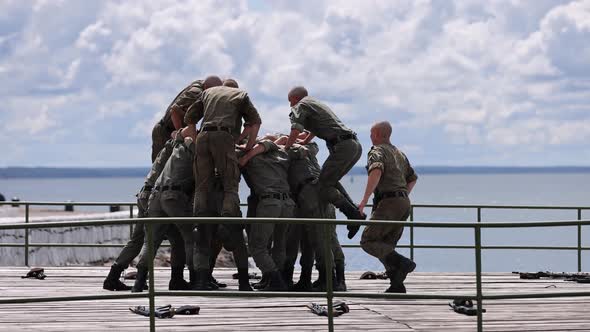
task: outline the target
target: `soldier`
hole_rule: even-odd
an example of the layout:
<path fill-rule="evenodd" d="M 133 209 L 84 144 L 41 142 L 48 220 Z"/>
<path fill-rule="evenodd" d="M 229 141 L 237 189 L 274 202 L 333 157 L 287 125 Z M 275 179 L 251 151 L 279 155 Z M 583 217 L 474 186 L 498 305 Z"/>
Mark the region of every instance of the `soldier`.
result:
<path fill-rule="evenodd" d="M 170 138 L 173 131 L 178 130 L 186 125 L 184 122 L 184 117 L 187 110 L 200 96 L 200 95 L 203 90 L 203 80 L 197 80 L 191 83 L 176 96 L 168 107 L 163 117 L 154 127 L 152 131 L 152 162 L 154 162 L 159 152 Z"/>
<path fill-rule="evenodd" d="M 139 222 L 135 226 L 128 242 L 122 250 L 112 266 L 108 275 L 103 283 L 103 289 L 114 291 L 130 290 L 132 288 L 127 286 L 119 280 L 122 271 L 126 269 L 140 252 L 144 243 L 145 232 L 143 223 Z M 150 171 L 146 177 L 144 184 L 137 196 L 138 210 L 138 218 L 143 218 L 148 216 L 148 200 L 156 181 L 160 175 L 165 165 L 173 150 L 174 140 L 170 139 L 166 143 L 153 163 Z"/>
<path fill-rule="evenodd" d="M 243 172 L 244 178 L 251 190 L 253 195 L 257 197 L 256 217 L 279 218 L 293 218 L 295 205 L 289 193 L 288 173 L 289 163 L 288 155 L 271 140 L 262 140 L 254 148 L 245 155 L 241 157 L 239 162 Z M 284 266 L 285 258 L 285 240 L 287 225 L 279 222 L 275 224 L 251 224 L 248 241 L 251 254 L 257 266 L 269 282 L 260 290 L 267 291 L 287 291 L 288 287 L 284 280 L 280 270 Z M 272 257 L 268 250 L 268 244 L 272 237 Z"/>
<path fill-rule="evenodd" d="M 334 206 L 320 199 L 317 181 L 320 174 L 320 166 L 316 157 L 319 150 L 317 144 L 312 141 L 305 145 L 294 144 L 288 151 L 291 161 L 289 172 L 289 184 L 297 205 L 296 216 L 300 218 L 322 218 L 335 219 Z M 311 277 L 314 253 L 316 258 L 319 277 L 314 288 L 318 290 L 325 290 L 325 268 L 326 260 L 324 246 L 324 241 L 321 230 L 322 225 L 289 225 L 290 232 L 288 237 L 291 241 L 287 244 L 288 252 L 284 270 L 288 281 L 292 278 L 293 265 L 297 255 L 298 242 L 302 242 L 300 263 L 302 268 L 299 282 L 292 288 L 297 291 L 312 291 Z M 330 245 L 333 255 L 334 261 L 332 265 L 336 268 L 334 290 L 339 291 L 346 291 L 344 271 L 345 264 L 344 255 L 336 234 L 336 224 L 329 226 Z M 278 144 L 285 143 L 280 138 Z"/>
<path fill-rule="evenodd" d="M 409 196 L 417 180 L 417 176 L 404 153 L 390 143 L 392 128 L 388 121 L 376 123 L 371 129 L 371 139 L 373 146 L 369 152 L 367 165 L 368 179 L 364 196 L 359 205 L 359 210 L 362 212 L 370 196 L 374 192 L 373 207 L 371 220 L 395 220 L 404 221 L 408 218 L 411 206 Z M 380 260 L 385 267 L 386 273 L 390 280 L 390 287 L 384 292 L 393 293 L 405 293 L 406 289 L 403 283 L 407 275 L 415 269 L 416 265 L 413 261 L 396 252 L 395 248 L 403 232 L 403 227 L 396 225 L 369 225 L 363 231 L 360 244 L 363 250 Z"/>
<path fill-rule="evenodd" d="M 155 184 L 154 190 L 149 198 L 148 213 L 150 217 L 187 217 L 192 215 L 192 209 L 191 205 L 194 186 L 192 167 L 194 156 L 194 137 L 189 136 L 189 130 L 186 128 L 175 133 L 174 148 Z M 159 246 L 166 234 L 173 248 L 183 248 L 185 257 L 172 265 L 172 276 L 169 286 L 170 290 L 186 290 L 191 288 L 183 279 L 183 272 L 185 261 L 189 269 L 191 282 L 195 280 L 195 272 L 193 260 L 194 245 L 196 241 L 196 235 L 193 224 L 154 224 L 153 229 L 155 251 Z M 138 292 L 144 289 L 147 273 L 146 245 L 144 243 L 144 252 L 141 256 L 138 265 L 138 275 L 132 291 Z"/>
<path fill-rule="evenodd" d="M 287 149 L 296 142 L 298 136 L 305 130 L 311 132 L 300 144 L 305 145 L 315 136 L 325 140 L 330 153 L 321 169 L 318 181 L 320 193 L 320 198 L 334 205 L 350 219 L 365 219 L 366 215 L 362 214 L 349 197 L 344 188 L 338 181 L 352 168 L 359 159 L 362 152 L 362 148 L 354 132 L 344 125 L 328 106 L 309 96 L 307 91 L 303 86 L 292 88 L 287 97 L 291 106 L 290 120 L 292 125 L 291 132 L 285 147 Z M 349 238 L 352 238 L 359 229 L 349 228 Z"/>
<path fill-rule="evenodd" d="M 247 122 L 248 130 L 243 132 L 250 137 L 245 149 L 251 149 L 254 144 L 261 121 L 257 111 L 252 104 L 248 95 L 245 91 L 235 88 L 238 83 L 232 80 L 226 81 L 228 86 L 223 86 L 220 78 L 216 76 L 210 76 L 203 83 L 204 91 L 199 99 L 190 107 L 185 116 L 185 121 L 193 128 L 202 119 L 201 129 L 197 137 L 196 146 L 195 174 L 196 178 L 195 215 L 203 217 L 241 217 L 239 203 L 238 188 L 240 176 L 235 147 L 236 142 L 241 137 L 240 131 L 243 119 Z M 197 289 L 207 290 L 211 289 L 209 278 L 212 269 L 211 262 L 211 244 L 217 225 L 199 224 L 199 239 L 198 256 L 196 264 L 198 278 Z M 222 192 L 221 205 L 219 213 L 211 209 L 217 202 L 211 202 L 208 193 L 214 191 L 214 183 L 220 183 Z"/>

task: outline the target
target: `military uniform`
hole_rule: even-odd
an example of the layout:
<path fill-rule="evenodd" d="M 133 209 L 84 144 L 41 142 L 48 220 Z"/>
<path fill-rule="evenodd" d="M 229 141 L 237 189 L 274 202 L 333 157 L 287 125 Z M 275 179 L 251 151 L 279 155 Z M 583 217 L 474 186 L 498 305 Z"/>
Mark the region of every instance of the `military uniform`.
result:
<path fill-rule="evenodd" d="M 196 144 L 197 148 L 196 153 L 196 212 L 198 216 L 206 216 L 207 206 L 207 193 L 211 190 L 213 177 L 221 178 L 224 194 L 222 209 L 222 216 L 228 216 L 232 217 L 241 216 L 239 205 L 238 189 L 240 174 L 237 157 L 235 150 L 235 142 L 240 134 L 243 119 L 250 124 L 260 124 L 261 120 L 247 93 L 243 90 L 222 86 L 209 88 L 203 92 L 200 99 L 189 109 L 185 117 L 189 124 L 195 124 L 202 119 L 201 129 L 198 135 Z"/>
<path fill-rule="evenodd" d="M 148 213 L 149 217 L 188 217 L 192 215 L 192 198 L 194 181 L 192 170 L 192 165 L 194 157 L 194 144 L 191 140 L 185 141 L 179 131 L 174 141 L 174 147 L 159 176 L 155 183 L 154 190 L 149 198 Z M 166 235 L 170 241 L 172 246 L 173 253 L 185 255 L 184 259 L 179 260 L 183 264 L 177 263 L 172 266 L 172 276 L 170 288 L 175 289 L 186 287 L 181 280 L 184 263 L 186 263 L 192 276 L 194 274 L 193 255 L 196 238 L 193 224 L 153 224 L 153 230 L 155 251 Z M 147 257 L 145 248 L 138 264 L 138 269 L 147 268 Z M 179 230 L 181 236 L 178 238 Z"/>
<path fill-rule="evenodd" d="M 409 217 L 411 206 L 408 194 L 407 184 L 417 180 L 417 176 L 404 153 L 394 146 L 386 143 L 372 147 L 368 154 L 367 173 L 379 168 L 383 173 L 374 193 L 374 203 L 371 220 L 394 220 L 405 221 Z M 392 288 L 404 293 L 403 280 L 406 274 L 415 268 L 415 264 L 395 251 L 396 246 L 403 233 L 403 227 L 396 225 L 369 225 L 364 229 L 361 239 L 361 247 L 369 254 L 376 257 L 383 263 L 392 283 Z M 398 275 L 403 274 L 402 278 Z"/>
<path fill-rule="evenodd" d="M 321 198 L 337 207 L 350 219 L 358 219 L 362 217 L 354 204 L 350 199 L 344 188 L 339 183 L 340 179 L 352 168 L 359 159 L 362 152 L 362 147 L 358 141 L 355 133 L 344 125 L 328 106 L 312 97 L 307 96 L 301 99 L 291 110 L 290 117 L 292 128 L 301 131 L 307 130 L 316 136 L 326 141 L 330 154 L 322 166 L 318 181 Z"/>
<path fill-rule="evenodd" d="M 316 157 L 319 150 L 317 144 L 312 142 L 304 146 L 291 147 L 288 152 L 291 160 L 289 171 L 289 185 L 297 203 L 296 217 L 301 218 L 319 218 L 336 219 L 334 206 L 320 199 L 318 186 L 316 182 L 320 174 L 320 167 Z M 299 287 L 303 290 L 309 290 L 314 252 L 321 281 L 325 281 L 325 260 L 324 241 L 321 230 L 322 225 L 290 225 L 289 239 L 296 239 L 296 235 L 300 234 L 301 252 L 301 259 L 300 263 L 302 268 Z M 345 258 L 336 233 L 336 225 L 329 225 L 329 231 L 330 245 L 334 260 L 333 264 L 336 268 L 336 286 L 341 286 L 336 290 L 346 290 L 344 275 Z M 287 261 L 284 268 L 292 270 L 297 254 L 297 241 L 290 241 L 288 245 Z"/>
<path fill-rule="evenodd" d="M 243 169 L 244 177 L 252 192 L 258 199 L 256 210 L 256 216 L 262 218 L 290 218 L 294 217 L 295 204 L 290 196 L 288 178 L 289 159 L 287 153 L 282 150 L 272 141 L 259 142 L 265 147 L 265 152 L 252 158 Z M 251 254 L 258 268 L 265 274 L 269 276 L 270 284 L 263 290 L 287 290 L 279 270 L 284 266 L 285 258 L 285 240 L 287 225 L 279 222 L 275 224 L 251 224 L 248 241 Z M 268 251 L 268 244 L 272 237 L 273 242 L 272 249 L 272 257 Z"/>
<path fill-rule="evenodd" d="M 138 222 L 133 229 L 130 239 L 115 260 L 110 272 L 103 284 L 103 288 L 111 290 L 116 290 L 121 287 L 120 291 L 129 289 L 117 281 L 122 271 L 130 265 L 134 258 L 140 254 L 145 239 L 144 223 Z M 137 196 L 138 214 L 138 218 L 143 218 L 148 216 L 148 200 L 157 179 L 160 175 L 173 149 L 174 140 L 169 139 L 159 153 L 145 179 L 144 184 Z"/>
<path fill-rule="evenodd" d="M 198 80 L 191 83 L 176 96 L 168 107 L 163 117 L 154 127 L 152 131 L 152 162 L 154 162 L 159 152 L 170 138 L 172 132 L 176 129 L 172 121 L 172 110 L 177 110 L 186 114 L 187 109 L 199 98 L 203 89 L 203 81 Z M 183 127 L 187 124 L 183 123 Z"/>

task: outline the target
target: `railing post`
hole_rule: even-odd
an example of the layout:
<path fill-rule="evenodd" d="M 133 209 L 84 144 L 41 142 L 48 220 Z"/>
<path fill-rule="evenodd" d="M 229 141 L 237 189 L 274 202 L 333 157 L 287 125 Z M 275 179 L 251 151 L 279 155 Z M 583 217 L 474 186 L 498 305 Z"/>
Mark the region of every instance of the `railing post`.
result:
<path fill-rule="evenodd" d="M 477 221 L 478 223 L 482 221 L 481 214 L 481 207 L 477 207 Z"/>
<path fill-rule="evenodd" d="M 150 322 L 150 331 L 155 332 L 155 306 L 154 283 L 154 258 L 155 260 L 153 237 L 153 226 L 151 222 L 145 223 L 146 227 L 147 235 L 148 271 L 149 283 L 149 300 Z"/>
<path fill-rule="evenodd" d="M 475 226 L 475 253 L 476 283 L 476 289 L 477 311 L 477 332 L 483 332 L 482 299 L 482 277 L 481 254 L 481 227 L 478 223 Z"/>
<path fill-rule="evenodd" d="M 577 252 L 578 268 L 578 272 L 582 272 L 582 225 L 578 223 L 577 227 L 578 247 Z M 577 216 L 579 222 L 582 218 L 582 209 L 578 208 L 577 211 Z"/>
<path fill-rule="evenodd" d="M 333 262 L 332 243 L 330 233 L 330 225 L 326 224 L 321 225 L 323 242 L 324 244 L 324 260 L 326 280 L 326 292 L 328 315 L 328 322 L 329 332 L 334 332 L 333 311 L 333 284 L 332 280 L 333 272 Z"/>
<path fill-rule="evenodd" d="M 28 227 L 25 231 L 24 238 L 25 236 L 24 254 L 25 266 L 29 266 L 29 231 Z M 28 224 L 29 222 L 29 205 L 27 202 L 25 205 L 25 223 Z"/>
<path fill-rule="evenodd" d="M 412 224 L 410 227 L 410 259 L 413 260 L 414 260 L 414 227 Z M 410 209 L 410 221 L 413 222 L 414 220 L 414 209 L 413 204 Z"/>
<path fill-rule="evenodd" d="M 131 222 L 129 225 L 129 234 L 130 238 L 132 237 L 134 225 Z M 133 219 L 134 215 L 133 210 L 134 206 L 132 205 L 130 205 L 130 219 Z"/>

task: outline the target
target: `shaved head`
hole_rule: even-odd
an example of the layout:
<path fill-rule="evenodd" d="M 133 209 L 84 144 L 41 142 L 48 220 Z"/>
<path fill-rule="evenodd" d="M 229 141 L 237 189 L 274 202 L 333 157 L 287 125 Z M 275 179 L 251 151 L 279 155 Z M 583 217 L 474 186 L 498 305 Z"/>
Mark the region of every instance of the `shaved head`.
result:
<path fill-rule="evenodd" d="M 235 88 L 239 88 L 239 86 L 236 80 L 230 78 L 223 80 L 223 85 L 228 87 Z"/>
<path fill-rule="evenodd" d="M 392 128 L 391 124 L 387 121 L 381 121 L 383 122 L 378 122 L 374 124 L 371 128 L 371 139 L 374 145 L 385 143 L 389 143 L 392 132 Z"/>
<path fill-rule="evenodd" d="M 212 87 L 221 86 L 223 83 L 221 79 L 217 76 L 208 76 L 204 81 L 203 85 L 205 90 L 210 88 Z"/>
<path fill-rule="evenodd" d="M 308 96 L 308 91 L 302 86 L 296 86 L 289 91 L 288 95 L 288 99 L 291 105 L 292 106 L 296 105 L 300 100 L 307 96 Z"/>

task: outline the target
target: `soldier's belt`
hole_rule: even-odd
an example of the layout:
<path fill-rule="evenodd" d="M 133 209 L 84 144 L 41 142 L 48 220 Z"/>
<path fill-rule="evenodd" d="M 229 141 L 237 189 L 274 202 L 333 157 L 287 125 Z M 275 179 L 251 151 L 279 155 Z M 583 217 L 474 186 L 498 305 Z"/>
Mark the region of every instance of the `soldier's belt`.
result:
<path fill-rule="evenodd" d="M 204 132 L 215 131 L 224 131 L 230 133 L 231 133 L 232 129 L 227 127 L 213 126 L 207 126 L 203 128 L 200 130 Z"/>
<path fill-rule="evenodd" d="M 335 145 L 343 141 L 345 141 L 351 139 L 357 139 L 357 137 L 355 133 L 349 133 L 351 134 L 346 134 L 340 135 L 333 139 L 327 142 L 330 143 L 328 144 Z"/>
<path fill-rule="evenodd" d="M 396 191 L 394 192 L 387 192 L 381 193 L 378 195 L 377 196 L 379 200 L 387 198 L 398 197 L 403 198 L 407 198 L 409 197 L 407 192 L 403 191 Z"/>
<path fill-rule="evenodd" d="M 267 199 L 272 198 L 281 200 L 285 200 L 290 198 L 290 194 L 288 193 L 271 193 L 267 194 L 259 195 L 259 200 Z"/>
<path fill-rule="evenodd" d="M 167 185 L 163 186 L 156 186 L 155 189 L 157 191 L 163 192 L 171 190 L 176 191 L 181 191 L 185 193 L 190 194 L 191 193 L 193 188 L 190 188 L 178 185 Z"/>

